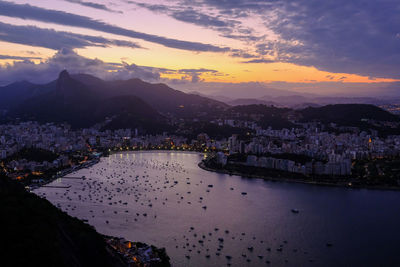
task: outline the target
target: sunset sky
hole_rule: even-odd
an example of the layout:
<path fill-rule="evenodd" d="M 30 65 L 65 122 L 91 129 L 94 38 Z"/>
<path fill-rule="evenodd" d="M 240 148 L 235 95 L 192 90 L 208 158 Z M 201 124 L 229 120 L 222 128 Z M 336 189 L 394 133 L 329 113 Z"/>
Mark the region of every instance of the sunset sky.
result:
<path fill-rule="evenodd" d="M 112 1 L 48 0 L 22 1 L 0 1 L 0 85 L 23 79 L 35 82 L 47 82 L 55 79 L 60 70 L 67 69 L 72 73 L 90 73 L 105 79 L 127 79 L 137 77 L 150 82 L 163 82 L 182 90 L 194 90 L 199 92 L 229 95 L 231 91 L 240 92 L 236 96 L 260 96 L 268 93 L 268 88 L 282 89 L 294 92 L 361 96 L 400 95 L 400 0 L 375 1 L 355 0 L 319 0 L 198 0 L 138 1 L 118 0 Z"/>

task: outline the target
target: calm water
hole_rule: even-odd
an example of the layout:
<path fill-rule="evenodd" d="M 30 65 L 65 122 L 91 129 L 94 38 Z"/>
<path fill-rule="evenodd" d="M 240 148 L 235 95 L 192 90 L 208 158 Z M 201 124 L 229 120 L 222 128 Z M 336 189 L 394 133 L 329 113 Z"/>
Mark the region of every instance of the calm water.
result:
<path fill-rule="evenodd" d="M 50 185 L 65 186 L 71 185 L 70 189 L 58 188 L 40 188 L 34 192 L 43 196 L 73 216 L 88 220 L 100 233 L 123 237 L 129 240 L 149 243 L 166 248 L 174 266 L 225 266 L 229 263 L 233 266 L 400 266 L 400 192 L 364 190 L 354 190 L 297 184 L 270 182 L 257 179 L 249 179 L 204 171 L 197 166 L 203 155 L 193 153 L 155 152 L 114 154 L 89 169 L 83 169 L 69 176 L 80 177 L 84 175 L 87 179 L 58 179 Z M 298 214 L 292 213 L 291 209 L 301 210 Z M 334 244 L 330 248 L 327 243 Z"/>

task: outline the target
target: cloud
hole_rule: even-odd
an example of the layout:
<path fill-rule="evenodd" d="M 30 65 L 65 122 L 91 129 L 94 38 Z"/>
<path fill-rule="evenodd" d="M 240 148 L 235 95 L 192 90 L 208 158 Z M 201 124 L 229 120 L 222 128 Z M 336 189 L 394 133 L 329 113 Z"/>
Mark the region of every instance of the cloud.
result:
<path fill-rule="evenodd" d="M 124 36 L 144 40 L 150 42 L 159 44 L 167 47 L 185 50 L 203 52 L 209 51 L 210 52 L 224 52 L 229 50 L 229 48 L 218 47 L 218 46 L 196 42 L 185 41 L 158 36 L 135 31 L 105 23 L 88 17 L 65 12 L 61 11 L 51 10 L 33 6 L 26 4 L 22 5 L 9 2 L 0 2 L 0 15 L 24 19 L 28 19 L 57 24 L 84 28 Z"/>
<path fill-rule="evenodd" d="M 237 49 L 234 49 L 230 54 L 231 57 L 235 57 L 246 58 L 246 59 L 251 58 L 256 58 L 260 56 L 256 54 L 249 53 L 245 51 Z"/>
<path fill-rule="evenodd" d="M 301 96 L 305 93 L 330 95 L 331 94 L 347 96 L 373 96 L 377 97 L 388 96 L 400 96 L 400 83 L 345 83 L 341 82 L 343 77 L 336 81 L 326 82 L 297 83 L 281 82 L 261 83 L 257 82 L 241 83 L 228 83 L 204 82 L 201 75 L 216 76 L 222 76 L 226 75 L 214 69 L 198 68 L 189 68 L 176 70 L 163 68 L 159 68 L 129 64 L 125 62 L 115 63 L 110 63 L 97 59 L 91 59 L 81 56 L 69 48 L 65 48 L 58 51 L 53 57 L 36 64 L 31 60 L 21 57 L 0 55 L 0 57 L 17 60 L 11 64 L 0 65 L 0 80 L 1 86 L 16 81 L 27 80 L 36 83 L 47 83 L 57 78 L 60 71 L 67 69 L 71 74 L 82 73 L 90 74 L 106 80 L 115 80 L 137 78 L 150 82 L 163 82 L 183 91 L 196 91 L 207 94 L 218 95 L 227 95 L 233 98 L 255 98 L 267 95 L 277 96 L 282 95 L 286 96 L 296 94 Z M 171 79 L 165 78 L 165 74 L 182 75 L 182 79 Z"/>
<path fill-rule="evenodd" d="M 108 63 L 98 59 L 90 59 L 79 55 L 74 51 L 68 48 L 64 48 L 59 51 L 52 57 L 37 64 L 30 60 L 16 61 L 12 64 L 0 65 L 0 79 L 3 85 L 6 84 L 17 81 L 26 80 L 36 83 L 46 83 L 57 78 L 60 71 L 66 69 L 73 73 L 83 73 L 90 74 L 108 80 L 138 78 L 152 82 L 160 80 L 160 73 L 161 73 L 167 70 L 142 66 L 138 66 L 134 64 L 128 64 L 123 62 L 119 63 Z"/>
<path fill-rule="evenodd" d="M 160 68 L 130 64 L 123 61 L 119 63 L 113 63 L 105 62 L 99 59 L 90 59 L 79 55 L 73 49 L 67 48 L 61 49 L 53 56 L 36 64 L 28 57 L 21 57 L 3 56 L 5 58 L 18 60 L 10 64 L 0 65 L 0 83 L 3 85 L 17 81 L 26 80 L 36 83 L 47 83 L 57 78 L 59 73 L 66 68 L 72 74 L 81 73 L 90 74 L 106 80 L 124 80 L 134 78 L 138 78 L 148 82 L 165 82 L 173 84 L 178 84 L 197 83 L 203 81 L 201 75 L 205 74 L 218 76 L 219 75 L 224 75 L 216 70 L 202 68 L 194 69 L 181 69 L 177 70 L 164 68 Z M 169 79 L 162 76 L 165 75 L 182 75 L 182 79 Z M 0 54 L 0 60 L 2 57 Z"/>
<path fill-rule="evenodd" d="M 256 53 L 263 56 L 268 55 L 273 56 L 275 51 L 275 49 L 277 42 L 270 42 L 266 43 L 262 42 L 256 45 Z"/>
<path fill-rule="evenodd" d="M 276 0 L 272 1 L 258 0 L 225 1 L 209 0 L 174 0 L 161 5 L 151 5 L 144 3 L 132 2 L 155 12 L 162 12 L 180 21 L 214 29 L 223 36 L 240 40 L 248 43 L 248 49 L 239 53 L 227 48 L 204 43 L 183 41 L 135 31 L 115 26 L 87 17 L 60 11 L 50 10 L 32 6 L 0 1 L 0 15 L 79 27 L 140 39 L 173 48 L 195 51 L 230 52 L 233 57 L 254 58 L 249 56 L 256 53 L 255 61 L 266 56 L 280 62 L 285 62 L 305 66 L 313 66 L 320 70 L 331 72 L 357 74 L 374 78 L 400 78 L 400 40 L 399 35 L 400 21 L 398 17 L 400 2 L 396 0 L 374 1 L 365 4 L 363 0 L 327 0 L 322 2 L 315 0 Z M 93 41 L 81 37 L 77 38 L 66 38 L 66 44 L 72 47 L 82 47 Z M 257 19 L 262 21 L 264 27 L 246 26 L 246 20 Z M 46 45 L 44 41 L 35 40 L 36 44 L 59 49 L 60 45 L 52 44 Z M 276 38 L 256 34 L 257 31 L 272 31 Z M 26 41 L 20 38 L 19 43 Z M 6 32 L 15 38 L 11 32 Z"/>
<path fill-rule="evenodd" d="M 263 37 L 251 35 L 252 34 L 222 34 L 223 37 L 233 39 L 239 40 L 247 42 L 255 42 L 263 39 Z"/>
<path fill-rule="evenodd" d="M 344 0 L 277 0 L 273 1 L 257 0 L 224 1 L 212 0 L 198 0 L 195 5 L 203 10 L 212 10 L 221 14 L 231 14 L 244 19 L 251 18 L 258 18 L 262 20 L 266 30 L 271 30 L 279 38 L 275 39 L 267 39 L 259 41 L 255 50 L 261 55 L 274 55 L 276 60 L 307 66 L 314 66 L 321 70 L 339 73 L 349 73 L 375 77 L 392 78 L 400 78 L 400 40 L 399 35 L 400 21 L 399 17 L 400 5 L 399 0 L 372 1 L 356 0 L 352 1 Z M 188 0 L 180 0 L 181 3 Z"/>
<path fill-rule="evenodd" d="M 113 79 L 128 79 L 133 77 L 138 78 L 139 78 L 146 81 L 158 81 L 161 79 L 160 77 L 161 72 L 163 72 L 163 69 L 153 68 L 154 67 L 139 66 L 135 64 L 128 64 L 124 62 L 117 72 L 111 75 L 108 79 L 112 78 Z"/>
<path fill-rule="evenodd" d="M 183 81 L 189 80 L 193 83 L 196 83 L 204 81 L 204 79 L 201 79 L 200 75 L 205 74 L 220 75 L 222 74 L 217 71 L 218 70 L 200 68 L 198 69 L 181 69 L 176 72 L 180 74 L 184 74 L 184 75 L 181 80 L 185 80 Z"/>
<path fill-rule="evenodd" d="M 232 20 L 231 21 L 221 20 L 217 17 L 215 17 L 200 13 L 192 9 L 186 9 L 188 10 L 177 11 L 173 12 L 172 15 L 175 19 L 185 22 L 187 22 L 199 25 L 206 26 L 225 27 L 234 25 L 238 22 L 236 22 Z"/>
<path fill-rule="evenodd" d="M 221 36 L 227 38 L 240 40 L 248 42 L 249 41 L 256 41 L 263 37 L 261 37 L 254 35 L 252 29 L 244 26 L 241 21 L 233 18 L 232 14 L 226 14 L 222 13 L 215 14 L 212 12 L 206 12 L 203 10 L 201 5 L 197 6 L 200 2 L 172 1 L 167 4 L 150 4 L 141 2 L 129 1 L 127 2 L 154 12 L 165 14 L 179 21 L 207 28 L 211 28 L 221 33 Z"/>
<path fill-rule="evenodd" d="M 142 3 L 130 1 L 130 3 L 134 3 L 139 6 L 147 9 L 152 11 L 166 13 L 177 20 L 194 24 L 202 26 L 210 27 L 214 26 L 215 27 L 224 27 L 233 26 L 240 22 L 237 21 L 220 19 L 218 16 L 211 16 L 207 14 L 199 12 L 195 10 L 190 6 L 177 6 L 179 5 L 174 6 L 157 4 L 152 4 Z"/>
<path fill-rule="evenodd" d="M 318 2 L 312 1 L 298 0 L 287 3 L 279 9 L 277 18 L 266 24 L 280 35 L 287 43 L 278 43 L 276 49 L 282 60 L 300 65 L 313 66 L 325 71 L 351 73 L 369 76 L 391 78 L 400 78 L 400 74 L 397 70 L 400 66 L 400 42 L 394 37 L 400 25 L 398 14 L 400 6 L 399 1 L 389 0 L 383 3 L 374 1 L 370 2 L 366 5 L 363 1 L 346 1 L 342 0 Z"/>
<path fill-rule="evenodd" d="M 41 59 L 41 57 L 34 57 L 28 56 L 30 57 L 18 56 L 2 55 L 0 53 L 0 60 L 28 60 L 37 59 Z"/>
<path fill-rule="evenodd" d="M 400 79 L 400 35 L 399 31 L 400 25 L 399 13 L 400 9 L 400 2 L 396 0 L 375 1 L 355 0 L 351 1 L 345 0 L 245 0 L 222 1 L 218 0 L 172 0 L 163 5 L 152 5 L 134 2 L 143 7 L 156 12 L 161 12 L 179 20 L 201 26 L 208 27 L 220 32 L 221 36 L 235 39 L 245 42 L 253 51 L 249 54 L 258 53 L 258 57 L 269 56 L 280 62 L 286 62 L 304 66 L 313 66 L 320 70 L 338 73 L 348 73 L 374 77 Z M 251 21 L 261 21 L 256 26 Z M 231 56 L 238 56 L 233 52 Z"/>
<path fill-rule="evenodd" d="M 113 11 L 115 10 L 110 9 L 105 5 L 92 2 L 88 2 L 79 0 L 64 0 L 64 1 L 72 3 L 75 3 L 83 6 L 90 7 L 96 9 L 112 12 L 117 13 L 121 13 L 123 12 L 117 11 Z"/>
<path fill-rule="evenodd" d="M 2 23 L 0 21 L 0 40 L 3 41 L 33 46 L 38 46 L 56 50 L 58 50 L 66 47 L 71 48 L 81 48 L 89 46 L 100 46 L 104 47 L 112 45 L 134 48 L 141 48 L 138 44 L 129 41 L 108 39 L 102 37 L 77 34 L 68 32 L 57 31 L 50 29 L 45 29 L 32 26 L 19 26 Z"/>
<path fill-rule="evenodd" d="M 241 63 L 276 63 L 277 61 L 269 59 L 265 59 L 261 58 L 262 59 L 254 59 L 246 61 L 242 61 Z"/>
<path fill-rule="evenodd" d="M 179 72 L 184 73 L 217 73 L 218 71 L 216 70 L 200 68 L 201 69 L 180 69 Z"/>

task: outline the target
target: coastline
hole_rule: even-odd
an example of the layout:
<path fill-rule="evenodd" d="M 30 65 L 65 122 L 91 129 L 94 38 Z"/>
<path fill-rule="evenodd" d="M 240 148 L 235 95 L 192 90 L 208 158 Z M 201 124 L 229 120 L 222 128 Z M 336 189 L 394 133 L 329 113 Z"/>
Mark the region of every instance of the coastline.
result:
<path fill-rule="evenodd" d="M 372 190 L 395 191 L 400 191 L 400 187 L 384 186 L 373 186 L 353 185 L 349 185 L 345 183 L 334 183 L 302 180 L 286 178 L 276 178 L 269 176 L 257 175 L 251 174 L 247 174 L 242 172 L 225 170 L 226 169 L 216 169 L 206 166 L 203 161 L 198 163 L 198 167 L 204 170 L 223 174 L 234 175 L 239 176 L 243 178 L 258 179 L 262 179 L 267 181 L 276 182 L 280 182 L 293 183 L 313 185 L 319 186 L 332 187 L 344 188 L 349 189 L 363 189 Z"/>
<path fill-rule="evenodd" d="M 120 237 L 110 236 L 99 233 L 95 228 L 84 219 L 73 217 L 74 219 L 79 221 L 94 228 L 98 235 L 103 238 L 107 245 L 106 249 L 108 253 L 128 266 L 147 266 L 163 266 L 167 267 L 171 266 L 169 257 L 165 248 L 152 245 L 146 243 L 130 241 Z M 40 184 L 36 184 L 33 188 L 30 184 L 28 192 L 37 196 L 34 192 L 34 190 L 44 187 L 48 187 L 59 188 L 57 187 L 48 185 L 58 179 L 61 179 L 66 176 L 74 173 L 82 169 L 86 169 L 98 164 L 101 160 L 101 158 L 106 158 L 113 154 L 121 153 L 119 151 L 115 151 L 115 153 L 102 154 L 102 155 L 93 159 L 88 162 L 74 166 L 74 168 L 69 168 L 64 170 L 65 172 L 56 176 Z M 140 152 L 142 151 L 120 151 L 123 152 Z M 55 208 L 59 209 L 57 206 L 49 202 Z M 150 250 L 151 258 L 148 254 L 148 250 Z M 147 150 L 142 152 L 152 152 Z M 66 215 L 71 217 L 67 212 Z M 64 187 L 58 187 L 63 189 Z M 136 259 L 133 262 L 132 259 Z M 61 212 L 65 211 L 60 210 Z"/>
<path fill-rule="evenodd" d="M 69 167 L 71 168 L 64 169 L 62 174 L 59 174 L 54 177 L 52 177 L 42 183 L 38 184 L 30 184 L 28 185 L 29 189 L 28 191 L 32 192 L 34 190 L 39 188 L 44 187 L 58 179 L 61 179 L 67 175 L 68 175 L 80 170 L 81 169 L 88 168 L 93 166 L 100 162 L 100 158 L 104 156 L 101 156 L 101 157 L 93 159 L 89 162 L 84 163 L 79 165 L 75 165 L 74 167 Z"/>
<path fill-rule="evenodd" d="M 295 183 L 312 185 L 333 187 L 337 187 L 349 189 L 364 189 L 373 190 L 396 191 L 400 191 L 400 187 L 389 186 L 379 185 L 372 186 L 364 185 L 348 185 L 348 183 L 334 183 L 318 181 L 303 180 L 299 179 L 283 178 L 277 178 L 269 176 L 261 175 L 249 174 L 241 172 L 235 171 L 231 171 L 223 169 L 217 169 L 206 166 L 203 160 L 198 163 L 198 167 L 204 170 L 223 174 L 234 175 L 239 176 L 245 178 L 257 179 L 261 179 L 274 182 L 278 182 Z M 99 157 L 90 161 L 90 162 L 76 166 L 73 170 L 69 169 L 63 174 L 53 178 L 35 187 L 31 187 L 31 190 L 33 190 L 49 184 L 57 179 L 62 178 L 66 175 L 73 173 L 81 169 L 88 168 L 99 163 L 101 158 L 106 158 L 112 155 L 124 152 L 135 153 L 191 153 L 189 154 L 198 153 L 204 153 L 197 151 L 190 151 L 168 150 L 124 150 L 120 151 L 111 151 L 107 154 L 103 154 Z"/>
<path fill-rule="evenodd" d="M 205 153 L 200 151 L 184 150 L 172 150 L 174 149 L 169 150 L 165 150 L 159 149 L 161 150 L 155 149 L 154 150 L 150 149 L 148 150 L 127 150 L 115 151 L 111 151 L 110 150 L 109 155 L 105 156 L 103 155 L 100 157 L 107 157 L 110 155 L 112 155 L 120 153 L 128 153 L 126 152 L 133 153 L 175 153 L 190 154 Z"/>
<path fill-rule="evenodd" d="M 285 178 L 276 178 L 269 176 L 258 175 L 242 173 L 243 172 L 232 171 L 221 169 L 216 169 L 206 166 L 203 160 L 198 163 L 198 167 L 204 170 L 223 174 L 234 175 L 239 176 L 244 178 L 257 179 L 262 179 L 267 181 L 276 182 L 294 183 L 312 185 L 330 187 L 335 187 L 349 189 L 364 189 L 371 190 L 394 191 L 400 191 L 400 187 L 388 186 L 382 186 L 378 185 L 374 186 L 362 185 L 348 185 L 348 183 L 333 183 L 317 181 L 304 180 Z M 182 153 L 205 153 L 198 151 L 190 151 L 168 150 L 130 150 L 126 151 L 111 151 L 109 155 L 105 156 L 103 155 L 100 157 L 107 157 L 110 155 L 119 153 L 123 152 L 144 153 L 169 153 L 173 152 Z"/>
<path fill-rule="evenodd" d="M 199 161 L 201 162 L 197 163 L 198 167 L 207 171 L 213 171 L 213 172 L 240 176 L 245 178 L 249 178 L 254 179 L 252 178 L 260 179 L 277 182 L 298 183 L 322 186 L 339 187 L 351 189 L 363 189 L 386 190 L 392 190 L 399 191 L 400 189 L 396 188 L 397 189 L 385 188 L 380 188 L 374 187 L 370 188 L 359 186 L 348 186 L 344 184 L 343 185 L 339 184 L 315 182 L 316 181 L 308 181 L 291 179 L 283 178 L 285 177 L 280 178 L 276 178 L 269 176 L 253 175 L 249 175 L 239 171 L 235 172 L 227 170 L 219 169 L 214 169 L 210 167 L 207 167 L 203 161 Z M 121 153 L 160 153 L 156 150 L 150 151 L 143 150 L 145 151 L 127 151 L 115 152 L 116 154 Z M 176 151 L 167 151 L 161 150 L 161 152 L 166 153 L 173 153 Z M 110 155 L 103 155 L 99 158 L 106 158 Z M 89 168 L 89 166 L 81 167 L 84 168 Z M 192 153 L 199 153 L 197 152 L 189 152 Z"/>

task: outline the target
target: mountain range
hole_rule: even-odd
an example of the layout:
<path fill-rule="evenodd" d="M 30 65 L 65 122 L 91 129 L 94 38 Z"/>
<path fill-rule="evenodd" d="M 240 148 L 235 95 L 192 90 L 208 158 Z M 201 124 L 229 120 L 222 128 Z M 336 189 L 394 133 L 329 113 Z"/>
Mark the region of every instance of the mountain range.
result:
<path fill-rule="evenodd" d="M 105 127 L 114 128 L 142 128 L 148 130 L 163 128 L 167 127 L 167 121 L 170 116 L 182 118 L 214 112 L 225 109 L 228 105 L 221 102 L 204 97 L 185 93 L 171 88 L 164 84 L 152 84 L 136 79 L 116 81 L 105 81 L 93 76 L 85 74 L 71 75 L 65 70 L 60 73 L 58 79 L 47 84 L 39 85 L 24 81 L 11 84 L 0 89 L 1 94 L 0 109 L 7 110 L 9 116 L 35 120 L 42 122 L 66 122 L 75 127 L 89 127 L 97 123 L 102 123 L 108 118 L 113 120 Z"/>
<path fill-rule="evenodd" d="M 345 97 L 311 96 L 294 95 L 280 96 L 265 96 L 258 98 L 243 98 L 233 99 L 225 97 L 215 96 L 210 96 L 202 95 L 225 103 L 232 106 L 258 104 L 271 105 L 279 107 L 288 107 L 296 109 L 302 109 L 308 107 L 315 107 L 334 104 L 374 104 L 372 105 L 390 104 L 393 100 L 373 98 L 374 97 Z"/>
<path fill-rule="evenodd" d="M 75 128 L 91 127 L 96 124 L 105 129 L 138 128 L 141 133 L 157 133 L 176 130 L 177 125 L 181 126 L 180 132 L 186 132 L 190 129 L 197 129 L 196 122 L 202 121 L 207 123 L 200 129 L 214 127 L 207 124 L 211 119 L 232 118 L 248 120 L 256 120 L 261 127 L 291 128 L 296 126 L 288 120 L 289 116 L 304 121 L 314 121 L 318 120 L 324 123 L 332 122 L 343 125 L 358 125 L 362 119 L 368 119 L 386 121 L 398 121 L 399 117 L 391 114 L 375 106 L 367 104 L 340 104 L 320 106 L 314 102 L 325 100 L 308 96 L 265 97 L 258 99 L 237 99 L 226 103 L 197 94 L 191 94 L 173 89 L 164 84 L 151 84 L 138 79 L 107 81 L 85 74 L 77 74 L 71 75 L 64 69 L 57 79 L 46 84 L 40 85 L 25 81 L 13 83 L 0 88 L 0 115 L 6 113 L 6 118 L 61 123 L 66 122 Z M 338 98 L 334 100 L 341 103 L 352 102 L 348 99 Z M 356 100 L 368 103 L 374 99 L 361 98 Z M 297 103 L 304 103 L 288 108 L 289 103 Z"/>

